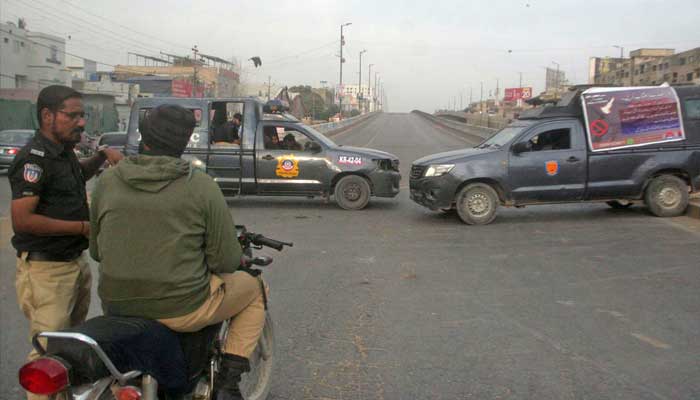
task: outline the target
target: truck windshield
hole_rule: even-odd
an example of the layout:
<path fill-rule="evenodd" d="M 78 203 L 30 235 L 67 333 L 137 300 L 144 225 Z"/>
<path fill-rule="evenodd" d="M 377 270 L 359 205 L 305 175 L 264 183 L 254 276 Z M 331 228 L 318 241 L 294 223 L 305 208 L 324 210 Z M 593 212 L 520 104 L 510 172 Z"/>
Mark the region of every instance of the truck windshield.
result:
<path fill-rule="evenodd" d="M 337 144 L 336 144 L 330 139 L 320 132 L 316 130 L 310 126 L 306 125 L 304 125 L 307 130 L 314 134 L 315 138 L 329 147 L 337 147 Z"/>
<path fill-rule="evenodd" d="M 509 126 L 504 128 L 482 143 L 476 147 L 479 148 L 485 148 L 492 147 L 499 148 L 508 143 L 517 136 L 524 130 L 529 126 L 526 125 L 524 126 Z"/>

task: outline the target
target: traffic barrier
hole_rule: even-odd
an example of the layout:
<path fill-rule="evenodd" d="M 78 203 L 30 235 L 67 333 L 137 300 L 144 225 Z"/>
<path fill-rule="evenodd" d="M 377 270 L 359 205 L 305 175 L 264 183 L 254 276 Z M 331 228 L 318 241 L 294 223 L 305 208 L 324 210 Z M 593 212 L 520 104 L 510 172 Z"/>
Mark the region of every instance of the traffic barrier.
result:
<path fill-rule="evenodd" d="M 332 122 L 315 125 L 311 125 L 314 129 L 328 136 L 332 136 L 348 129 L 373 117 L 377 116 L 379 112 L 372 112 L 365 114 L 349 118 L 336 122 Z"/>
<path fill-rule="evenodd" d="M 472 125 L 437 117 L 419 110 L 414 110 L 411 112 L 428 120 L 433 123 L 476 142 L 481 142 L 487 139 L 499 130 L 498 129 Z"/>

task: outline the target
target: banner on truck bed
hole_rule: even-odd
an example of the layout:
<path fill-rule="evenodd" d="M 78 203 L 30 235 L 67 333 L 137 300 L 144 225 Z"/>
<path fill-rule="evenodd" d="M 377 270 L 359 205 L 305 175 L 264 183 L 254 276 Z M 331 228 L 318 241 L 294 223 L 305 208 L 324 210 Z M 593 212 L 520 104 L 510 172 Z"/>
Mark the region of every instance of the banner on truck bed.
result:
<path fill-rule="evenodd" d="M 666 86 L 653 87 L 621 88 L 591 88 L 582 93 L 582 102 L 590 147 L 592 151 L 602 151 L 684 140 L 685 134 L 683 127 L 679 100 L 673 88 Z"/>

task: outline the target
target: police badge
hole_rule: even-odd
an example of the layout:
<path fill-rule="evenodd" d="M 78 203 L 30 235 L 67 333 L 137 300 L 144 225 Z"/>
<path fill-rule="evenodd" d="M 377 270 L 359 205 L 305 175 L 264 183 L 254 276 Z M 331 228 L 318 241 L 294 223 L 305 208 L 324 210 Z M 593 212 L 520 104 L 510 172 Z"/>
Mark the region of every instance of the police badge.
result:
<path fill-rule="evenodd" d="M 41 167 L 36 164 L 30 163 L 24 164 L 24 175 L 23 173 L 24 180 L 30 183 L 37 183 L 41 177 L 43 171 Z"/>

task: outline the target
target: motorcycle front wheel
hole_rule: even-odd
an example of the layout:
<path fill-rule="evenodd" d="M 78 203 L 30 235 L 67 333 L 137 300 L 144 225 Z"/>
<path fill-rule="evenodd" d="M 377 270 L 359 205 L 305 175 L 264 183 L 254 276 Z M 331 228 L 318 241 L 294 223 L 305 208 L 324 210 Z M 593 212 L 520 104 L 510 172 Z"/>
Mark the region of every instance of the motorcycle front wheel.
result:
<path fill-rule="evenodd" d="M 249 358 L 250 366 L 250 371 L 241 376 L 240 388 L 245 400 L 266 400 L 271 388 L 272 372 L 274 361 L 274 344 L 275 346 L 273 323 L 269 311 L 267 311 L 263 331 L 256 348 Z"/>

